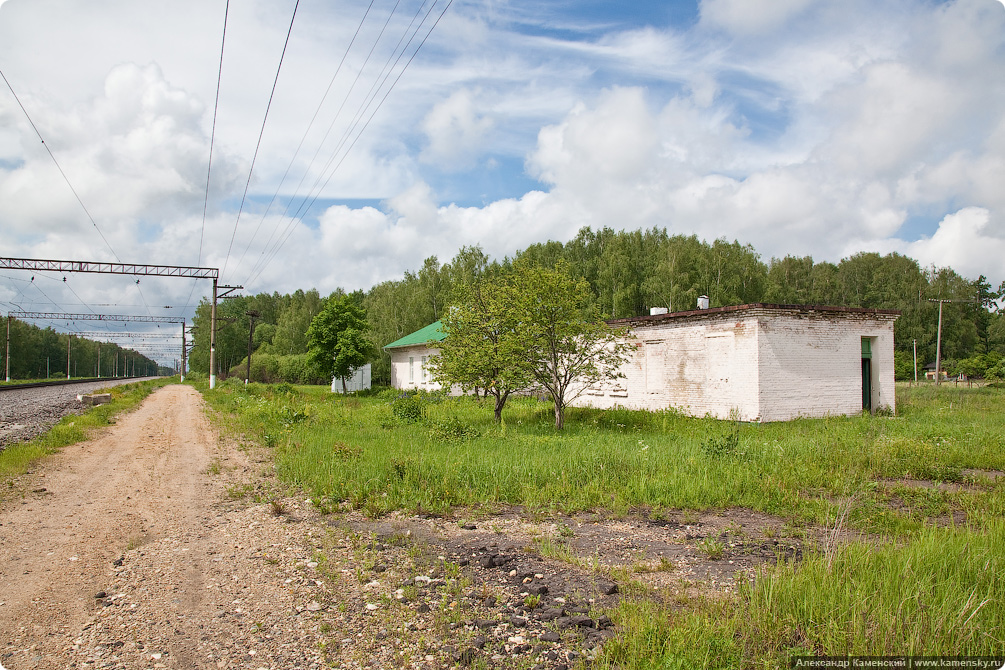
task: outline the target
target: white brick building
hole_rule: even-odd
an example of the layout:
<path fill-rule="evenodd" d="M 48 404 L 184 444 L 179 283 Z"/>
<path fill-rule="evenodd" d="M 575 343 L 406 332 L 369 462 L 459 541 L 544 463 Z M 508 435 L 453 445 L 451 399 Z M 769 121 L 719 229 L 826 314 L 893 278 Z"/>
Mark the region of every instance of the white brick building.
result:
<path fill-rule="evenodd" d="M 625 377 L 612 384 L 587 389 L 572 404 L 607 408 L 615 406 L 654 410 L 673 407 L 693 415 L 756 421 L 780 421 L 800 417 L 857 414 L 864 409 L 895 408 L 893 327 L 898 311 L 834 307 L 751 304 L 614 320 L 609 324 L 629 328 L 635 352 L 621 370 Z"/>
<path fill-rule="evenodd" d="M 446 336 L 441 329 L 441 321 L 436 322 L 387 345 L 383 349 L 389 353 L 391 360 L 391 384 L 392 388 L 432 391 L 441 389 L 441 385 L 431 379 L 429 360 L 439 354 L 439 348 L 431 347 L 429 343 L 442 341 Z"/>

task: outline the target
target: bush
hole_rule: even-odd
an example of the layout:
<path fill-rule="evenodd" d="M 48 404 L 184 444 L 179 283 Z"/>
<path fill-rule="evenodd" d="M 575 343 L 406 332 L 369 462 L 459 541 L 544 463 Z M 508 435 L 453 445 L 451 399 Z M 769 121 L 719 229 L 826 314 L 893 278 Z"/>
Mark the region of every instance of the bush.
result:
<path fill-rule="evenodd" d="M 418 395 L 405 395 L 396 398 L 392 403 L 391 407 L 393 415 L 399 420 L 406 423 L 414 423 L 422 420 L 425 415 L 424 399 Z"/>
<path fill-rule="evenodd" d="M 435 439 L 446 440 L 465 440 L 479 438 L 480 432 L 471 425 L 454 416 L 431 422 L 430 436 Z"/>

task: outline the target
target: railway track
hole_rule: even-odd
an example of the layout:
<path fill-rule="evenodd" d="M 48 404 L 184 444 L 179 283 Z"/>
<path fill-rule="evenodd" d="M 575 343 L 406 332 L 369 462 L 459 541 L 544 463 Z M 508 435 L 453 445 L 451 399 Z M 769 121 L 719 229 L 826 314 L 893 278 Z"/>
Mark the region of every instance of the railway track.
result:
<path fill-rule="evenodd" d="M 155 378 L 147 376 L 148 377 L 125 377 L 103 378 L 84 378 L 78 379 L 23 383 L 0 384 L 0 392 L 20 389 L 55 386 L 64 386 L 88 383 L 110 383 L 114 385 Z"/>
<path fill-rule="evenodd" d="M 47 430 L 64 416 L 81 412 L 82 406 L 76 395 L 109 387 L 146 380 L 155 377 L 136 377 L 132 378 L 109 378 L 16 384 L 0 386 L 0 450 L 11 444 L 29 440 Z"/>

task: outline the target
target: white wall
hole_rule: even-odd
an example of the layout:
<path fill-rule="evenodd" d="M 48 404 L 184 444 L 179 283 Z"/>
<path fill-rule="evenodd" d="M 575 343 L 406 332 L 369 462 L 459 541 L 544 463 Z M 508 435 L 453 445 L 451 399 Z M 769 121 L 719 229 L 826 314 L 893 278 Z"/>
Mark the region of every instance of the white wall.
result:
<path fill-rule="evenodd" d="M 429 359 L 439 354 L 439 348 L 430 348 L 424 345 L 391 349 L 391 387 L 401 389 L 411 389 L 432 391 L 441 389 L 441 385 L 432 380 L 429 365 Z"/>
<path fill-rule="evenodd" d="M 636 347 L 630 360 L 620 368 L 625 377 L 619 382 L 586 390 L 573 404 L 607 408 L 619 405 L 636 409 L 659 410 L 673 407 L 692 415 L 755 421 L 779 421 L 804 416 L 811 417 L 860 413 L 862 405 L 861 338 L 872 338 L 872 406 L 895 408 L 893 377 L 893 325 L 896 315 L 843 309 L 795 309 L 753 306 L 730 310 L 692 313 L 635 319 L 629 323 Z"/>
<path fill-rule="evenodd" d="M 371 364 L 369 363 L 355 370 L 352 376 L 346 379 L 346 389 L 350 393 L 371 388 Z M 331 391 L 337 393 L 343 393 L 342 379 L 335 377 L 331 385 Z"/>

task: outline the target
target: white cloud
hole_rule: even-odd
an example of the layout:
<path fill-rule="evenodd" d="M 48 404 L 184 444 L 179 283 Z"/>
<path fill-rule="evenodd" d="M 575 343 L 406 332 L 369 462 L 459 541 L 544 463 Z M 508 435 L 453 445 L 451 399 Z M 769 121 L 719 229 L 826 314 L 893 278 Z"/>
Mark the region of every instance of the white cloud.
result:
<path fill-rule="evenodd" d="M 778 29 L 791 19 L 807 9 L 815 0 L 703 0 L 700 4 L 701 17 L 703 21 L 736 34 L 743 35 L 762 33 Z"/>
<path fill-rule="evenodd" d="M 1002 260 L 1005 256 L 1005 226 L 1000 220 L 993 224 L 990 211 L 977 207 L 967 207 L 947 216 L 941 221 L 935 235 L 903 246 L 905 253 L 917 259 L 924 265 L 933 265 L 937 267 L 951 267 L 964 276 L 974 278 L 981 274 L 988 276 L 996 286 L 1002 279 Z"/>
<path fill-rule="evenodd" d="M 428 140 L 428 145 L 421 156 L 426 160 L 439 165 L 449 170 L 458 170 L 470 167 L 474 160 L 484 148 L 485 137 L 494 125 L 492 119 L 478 112 L 472 91 L 463 89 L 453 93 L 450 97 L 434 106 L 425 117 L 422 126 Z"/>

